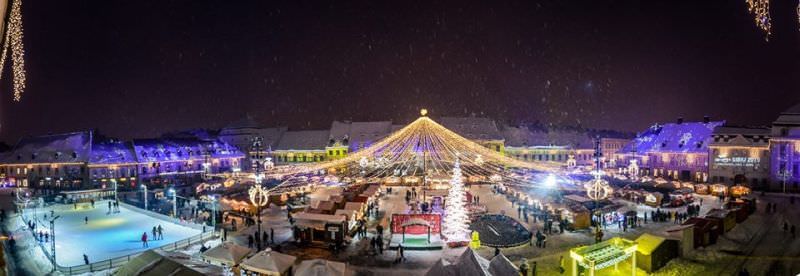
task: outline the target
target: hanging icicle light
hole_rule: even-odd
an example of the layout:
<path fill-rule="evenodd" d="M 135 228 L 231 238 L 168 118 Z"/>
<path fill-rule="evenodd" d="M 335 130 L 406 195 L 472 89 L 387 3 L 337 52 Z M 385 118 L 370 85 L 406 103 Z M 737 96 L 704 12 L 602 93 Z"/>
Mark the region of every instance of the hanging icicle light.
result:
<path fill-rule="evenodd" d="M 26 87 L 26 76 L 24 60 L 24 53 L 23 32 L 21 8 L 22 0 L 13 0 L 6 28 L 6 33 L 3 44 L 2 57 L 0 57 L 0 79 L 2 76 L 2 71 L 10 47 L 11 52 L 14 96 L 14 101 L 20 101 L 23 93 Z"/>
<path fill-rule="evenodd" d="M 765 39 L 768 40 L 771 33 L 771 22 L 769 10 L 769 0 L 745 0 L 748 4 L 749 11 L 754 15 L 754 20 L 757 26 L 763 30 L 766 34 Z"/>

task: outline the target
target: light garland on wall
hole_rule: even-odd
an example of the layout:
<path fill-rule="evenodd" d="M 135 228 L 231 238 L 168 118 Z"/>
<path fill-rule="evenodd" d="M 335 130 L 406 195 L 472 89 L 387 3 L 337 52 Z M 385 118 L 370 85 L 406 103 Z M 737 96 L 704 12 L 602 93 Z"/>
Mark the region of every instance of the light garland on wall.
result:
<path fill-rule="evenodd" d="M 12 0 L 12 5 L 8 20 L 8 25 L 6 27 L 2 53 L 2 57 L 0 57 L 0 80 L 2 77 L 2 73 L 9 50 L 11 51 L 13 82 L 14 101 L 20 101 L 23 93 L 26 87 L 26 74 L 24 60 L 24 55 L 23 30 L 21 8 L 22 0 Z"/>

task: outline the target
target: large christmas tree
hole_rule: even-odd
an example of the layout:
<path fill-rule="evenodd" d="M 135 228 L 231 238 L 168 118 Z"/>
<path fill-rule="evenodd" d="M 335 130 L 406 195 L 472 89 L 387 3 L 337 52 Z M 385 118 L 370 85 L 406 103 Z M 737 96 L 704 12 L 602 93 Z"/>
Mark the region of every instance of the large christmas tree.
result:
<path fill-rule="evenodd" d="M 449 194 L 446 199 L 444 223 L 443 232 L 444 236 L 448 243 L 455 242 L 469 241 L 468 235 L 469 231 L 468 225 L 469 221 L 467 214 L 466 202 L 466 194 L 462 178 L 462 173 L 460 167 L 460 162 L 456 158 L 453 169 L 453 175 L 450 184 Z"/>

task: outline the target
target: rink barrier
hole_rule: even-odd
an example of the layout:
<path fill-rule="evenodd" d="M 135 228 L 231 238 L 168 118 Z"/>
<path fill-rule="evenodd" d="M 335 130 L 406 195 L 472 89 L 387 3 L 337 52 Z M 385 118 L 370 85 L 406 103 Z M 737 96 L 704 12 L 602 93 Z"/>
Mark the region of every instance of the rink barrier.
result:
<path fill-rule="evenodd" d="M 161 220 L 172 222 L 172 223 L 191 228 L 197 230 L 203 230 L 203 224 L 199 224 L 190 222 L 183 221 L 179 219 L 170 216 L 155 212 L 143 209 L 120 201 L 119 203 L 121 207 L 123 207 L 131 211 L 139 213 L 147 216 L 154 217 Z"/>
<path fill-rule="evenodd" d="M 57 265 L 57 270 L 68 275 L 82 274 L 96 272 L 120 267 L 147 250 L 139 252 L 109 259 L 88 264 L 89 265 L 81 265 L 66 267 Z M 159 249 L 165 251 L 174 251 L 180 248 L 184 248 L 196 243 L 202 242 L 214 237 L 215 235 L 214 231 L 208 231 L 183 240 L 178 241 L 155 248 L 151 249 Z M 49 253 L 45 251 L 46 255 L 51 258 L 52 258 Z"/>

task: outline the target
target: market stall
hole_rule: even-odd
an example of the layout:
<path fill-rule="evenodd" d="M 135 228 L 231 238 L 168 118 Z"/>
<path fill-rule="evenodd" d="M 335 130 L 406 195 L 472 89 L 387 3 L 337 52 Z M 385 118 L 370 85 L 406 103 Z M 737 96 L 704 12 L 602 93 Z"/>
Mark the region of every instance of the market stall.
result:
<path fill-rule="evenodd" d="M 237 245 L 231 242 L 225 242 L 202 253 L 201 256 L 202 260 L 208 263 L 220 266 L 225 265 L 229 267 L 237 266 L 241 261 L 251 253 L 251 249 L 246 247 Z"/>
<path fill-rule="evenodd" d="M 612 267 L 616 268 L 620 262 L 630 259 L 632 275 L 635 275 L 637 262 L 636 260 L 637 242 L 618 237 L 617 237 L 591 245 L 574 248 L 570 250 L 570 256 L 572 260 L 572 270 L 573 276 L 579 275 L 578 267 L 589 272 L 585 275 L 604 275 L 595 273 L 605 268 Z"/>
<path fill-rule="evenodd" d="M 647 272 L 651 273 L 659 269 L 665 265 L 672 259 L 678 257 L 678 242 L 675 240 L 669 240 L 663 237 L 653 235 L 646 233 L 636 239 L 637 247 L 637 266 Z"/>
<path fill-rule="evenodd" d="M 267 248 L 266 250 L 262 251 L 243 261 L 240 265 L 241 269 L 259 276 L 278 276 L 291 275 L 292 273 L 291 269 L 294 265 L 296 258 L 297 257 L 272 251 L 271 248 Z"/>

